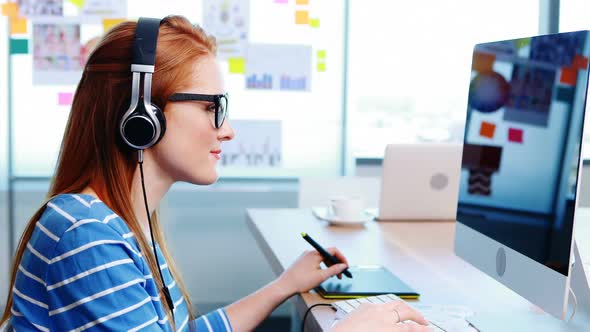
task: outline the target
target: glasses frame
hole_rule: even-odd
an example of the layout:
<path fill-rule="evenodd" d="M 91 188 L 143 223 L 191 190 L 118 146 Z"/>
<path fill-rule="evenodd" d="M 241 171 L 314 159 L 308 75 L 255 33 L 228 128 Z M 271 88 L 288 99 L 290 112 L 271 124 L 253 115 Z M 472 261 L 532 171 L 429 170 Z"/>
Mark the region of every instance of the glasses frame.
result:
<path fill-rule="evenodd" d="M 183 93 L 174 93 L 167 99 L 172 102 L 187 101 L 200 101 L 213 102 L 215 106 L 215 116 L 214 125 L 216 129 L 221 128 L 228 113 L 228 106 L 229 102 L 227 93 L 221 94 L 205 94 Z M 225 101 L 225 108 L 222 119 L 219 119 L 220 115 L 220 111 L 221 101 L 222 97 Z"/>

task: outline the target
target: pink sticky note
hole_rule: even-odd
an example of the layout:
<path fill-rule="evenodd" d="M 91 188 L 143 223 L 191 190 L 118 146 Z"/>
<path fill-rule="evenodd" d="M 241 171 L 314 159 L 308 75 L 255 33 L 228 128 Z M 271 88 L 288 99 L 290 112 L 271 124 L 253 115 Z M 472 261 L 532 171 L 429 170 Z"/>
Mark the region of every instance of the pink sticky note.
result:
<path fill-rule="evenodd" d="M 73 93 L 65 92 L 63 92 L 58 94 L 58 105 L 64 105 L 68 106 L 72 104 L 73 97 Z"/>
<path fill-rule="evenodd" d="M 521 129 L 509 128 L 508 137 L 508 138 L 510 142 L 519 143 L 523 143 L 523 130 Z"/>
<path fill-rule="evenodd" d="M 276 0 L 273 2 L 277 3 L 282 4 L 287 4 L 288 2 L 288 0 Z"/>

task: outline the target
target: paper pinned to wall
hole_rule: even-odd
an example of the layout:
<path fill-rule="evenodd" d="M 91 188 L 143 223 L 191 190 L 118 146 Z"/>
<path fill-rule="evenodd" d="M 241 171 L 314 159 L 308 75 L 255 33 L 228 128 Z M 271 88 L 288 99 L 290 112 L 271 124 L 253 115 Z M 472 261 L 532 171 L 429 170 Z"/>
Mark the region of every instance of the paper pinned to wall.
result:
<path fill-rule="evenodd" d="M 123 18 L 106 18 L 102 20 L 103 27 L 103 31 L 106 33 L 108 31 L 114 26 L 127 20 Z"/>
<path fill-rule="evenodd" d="M 235 132 L 240 134 L 232 140 L 222 144 L 222 150 L 220 166 L 229 167 L 257 167 L 277 168 L 282 166 L 282 123 L 278 120 L 231 120 L 231 125 Z"/>
<path fill-rule="evenodd" d="M 308 25 L 309 23 L 309 12 L 306 10 L 299 10 L 295 11 L 295 24 L 300 25 Z"/>
<path fill-rule="evenodd" d="M 230 57 L 244 57 L 247 44 L 249 37 L 249 0 L 203 0 L 203 28 L 209 33 L 216 37 L 217 45 L 217 54 L 220 59 L 226 59 Z"/>
<path fill-rule="evenodd" d="M 74 94 L 70 92 L 62 92 L 58 93 L 58 105 L 67 106 L 71 105 L 72 103 Z"/>
<path fill-rule="evenodd" d="M 229 67 L 229 72 L 231 73 L 240 74 L 244 74 L 245 72 L 245 62 L 246 62 L 245 58 L 241 57 L 233 57 L 228 59 Z"/>
<path fill-rule="evenodd" d="M 79 15 L 84 22 L 93 22 L 100 23 L 105 18 L 122 18 L 127 17 L 127 0 L 85 0 L 80 7 Z"/>
<path fill-rule="evenodd" d="M 29 19 L 51 17 L 56 17 L 63 16 L 63 0 L 18 0 L 19 10 L 20 15 Z"/>
<path fill-rule="evenodd" d="M 320 26 L 320 22 L 319 18 L 311 18 L 310 17 L 309 22 L 310 27 L 315 28 L 319 28 Z"/>
<path fill-rule="evenodd" d="M 282 90 L 301 91 L 310 91 L 311 87 L 312 57 L 312 46 L 304 45 L 259 44 L 249 44 L 247 51 L 248 55 L 246 66 L 246 89 L 253 89 Z"/>
<path fill-rule="evenodd" d="M 28 44 L 29 43 L 28 39 L 19 39 L 11 38 L 9 44 L 9 51 L 11 55 L 20 54 L 27 54 L 29 53 L 29 49 Z"/>
<path fill-rule="evenodd" d="M 27 19 L 26 18 L 18 17 L 11 17 L 10 20 L 10 33 L 13 34 L 26 34 L 28 29 Z"/>
<path fill-rule="evenodd" d="M 14 17 L 18 16 L 19 13 L 18 4 L 14 2 L 9 2 L 1 5 L 2 11 L 2 15 L 9 17 Z"/>
<path fill-rule="evenodd" d="M 35 23 L 33 26 L 33 84 L 44 85 L 54 85 L 77 84 L 81 76 L 82 62 L 81 58 L 80 25 L 72 23 L 49 24 L 45 23 L 39 24 Z"/>
<path fill-rule="evenodd" d="M 84 4 L 85 0 L 68 0 L 72 3 L 77 7 L 80 8 L 82 8 L 83 4 Z"/>

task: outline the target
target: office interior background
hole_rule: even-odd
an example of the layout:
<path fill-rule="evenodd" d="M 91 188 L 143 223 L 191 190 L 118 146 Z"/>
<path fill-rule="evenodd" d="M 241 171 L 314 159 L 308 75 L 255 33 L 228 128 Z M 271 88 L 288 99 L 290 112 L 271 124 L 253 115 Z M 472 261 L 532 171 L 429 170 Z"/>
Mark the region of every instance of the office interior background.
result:
<path fill-rule="evenodd" d="M 590 28 L 586 13 L 590 12 L 590 2 L 583 0 L 448 0 L 385 1 L 369 0 L 175 0 L 164 3 L 156 0 L 99 1 L 65 0 L 61 1 L 14 1 L 21 4 L 20 12 L 10 17 L 10 2 L 4 2 L 0 24 L 0 311 L 4 307 L 9 279 L 11 255 L 26 222 L 45 197 L 85 53 L 109 25 L 126 18 L 182 14 L 215 35 L 220 43 L 218 55 L 230 96 L 228 117 L 236 131 L 236 139 L 222 146 L 224 153 L 219 167 L 220 179 L 216 184 L 204 187 L 182 183 L 174 184 L 159 209 L 170 245 L 197 309 L 202 312 L 224 306 L 260 288 L 275 277 L 245 223 L 247 208 L 297 208 L 301 178 L 335 179 L 343 176 L 378 177 L 385 146 L 390 143 L 462 142 L 473 46 L 477 43 Z M 267 326 L 290 326 L 291 306 L 287 302 L 272 314 Z M 580 205 L 590 205 L 590 185 L 583 171 Z M 34 3 L 56 6 L 58 13 L 36 11 Z M 59 44 L 68 44 L 63 59 L 56 56 Z M 62 33 L 62 41 L 52 39 L 52 28 Z M 583 151 L 583 158 L 590 160 L 590 144 Z"/>

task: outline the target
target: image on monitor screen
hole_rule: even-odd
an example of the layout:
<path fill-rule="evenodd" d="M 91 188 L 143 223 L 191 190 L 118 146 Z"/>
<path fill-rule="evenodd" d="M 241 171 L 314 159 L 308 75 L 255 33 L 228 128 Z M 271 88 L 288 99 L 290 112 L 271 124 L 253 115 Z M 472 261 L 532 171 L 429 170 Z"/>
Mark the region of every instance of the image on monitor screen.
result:
<path fill-rule="evenodd" d="M 478 44 L 474 48 L 469 91 L 457 215 L 457 221 L 564 275 L 568 275 L 576 198 L 577 180 L 588 82 L 589 40 L 588 31 L 573 32 Z"/>

